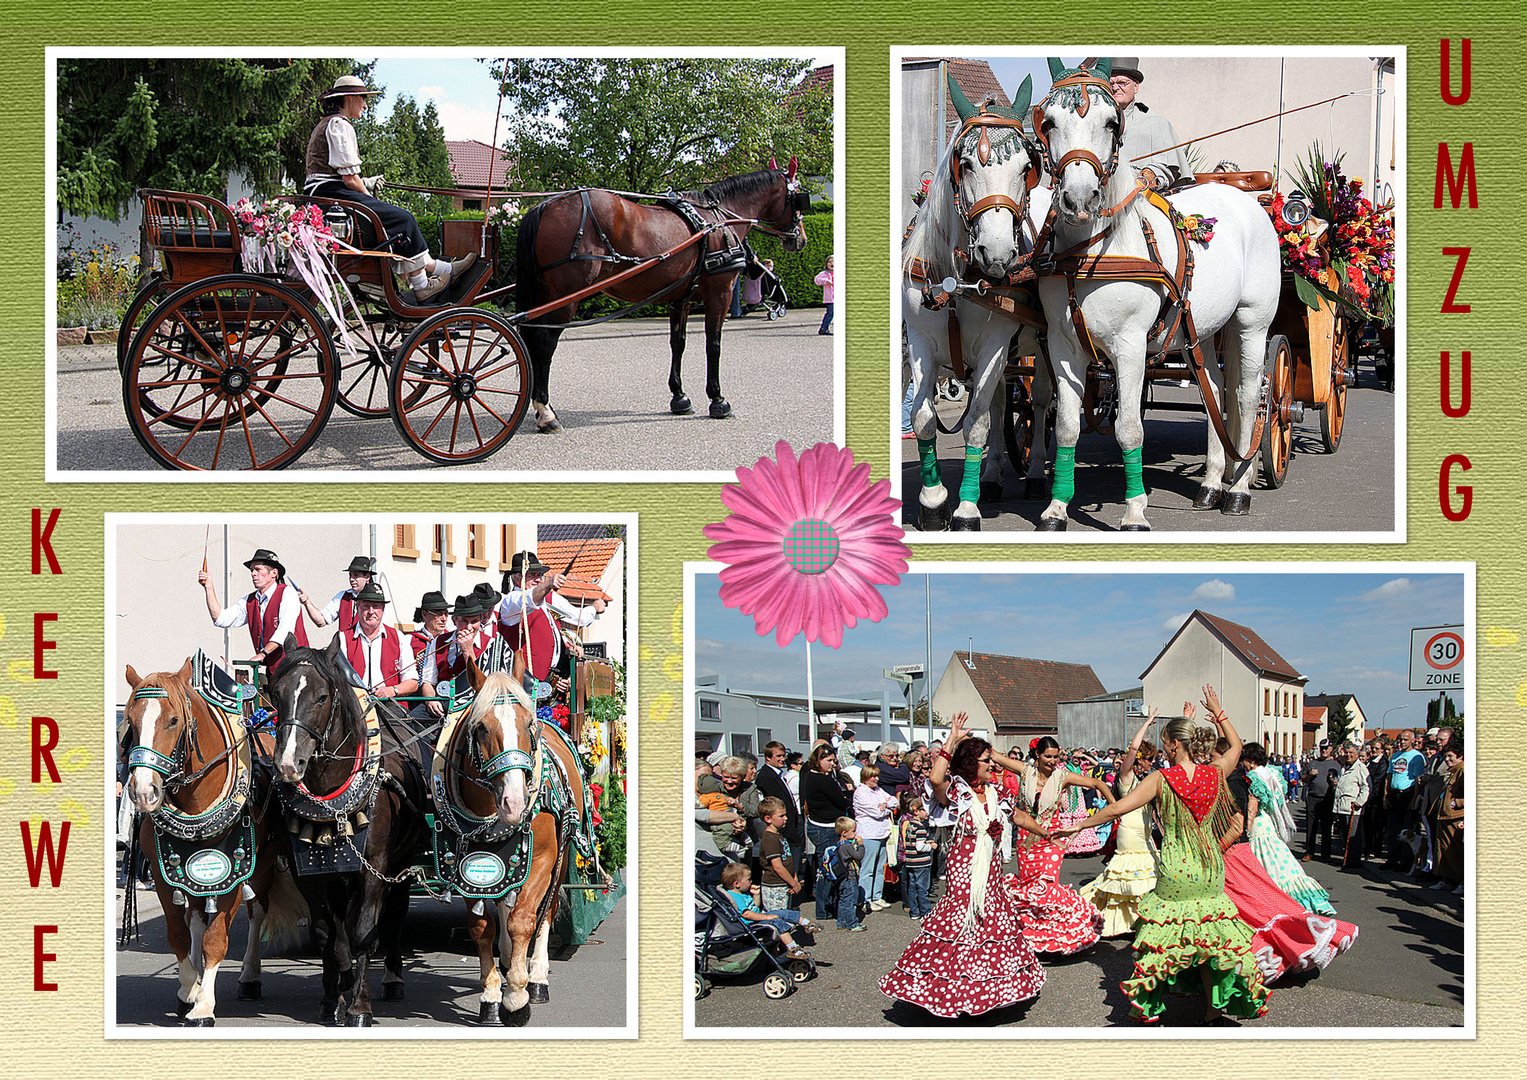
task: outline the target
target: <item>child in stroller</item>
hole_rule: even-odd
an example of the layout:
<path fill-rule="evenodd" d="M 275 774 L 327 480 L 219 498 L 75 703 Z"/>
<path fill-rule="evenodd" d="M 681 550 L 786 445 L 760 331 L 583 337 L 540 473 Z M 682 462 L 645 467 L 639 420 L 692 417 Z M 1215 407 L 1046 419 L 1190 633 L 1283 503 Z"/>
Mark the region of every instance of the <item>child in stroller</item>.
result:
<path fill-rule="evenodd" d="M 743 314 L 748 314 L 762 306 L 771 321 L 782 318 L 787 308 L 788 298 L 780 278 L 774 272 L 774 263 L 772 259 L 758 260 L 749 248 L 748 253 L 749 261 L 743 276 L 740 298 Z"/>
<path fill-rule="evenodd" d="M 766 915 L 764 919 L 745 919 L 729 892 L 742 881 L 733 868 L 740 865 L 720 856 L 698 851 L 695 872 L 695 997 L 703 997 L 708 991 L 712 975 L 744 975 L 762 959 L 774 970 L 764 976 L 763 988 L 767 997 L 778 999 L 793 993 L 796 985 L 813 977 L 816 965 L 800 947 Z M 796 930 L 814 934 L 817 926 L 797 916 Z M 723 880 L 723 874 L 732 879 L 729 885 Z"/>

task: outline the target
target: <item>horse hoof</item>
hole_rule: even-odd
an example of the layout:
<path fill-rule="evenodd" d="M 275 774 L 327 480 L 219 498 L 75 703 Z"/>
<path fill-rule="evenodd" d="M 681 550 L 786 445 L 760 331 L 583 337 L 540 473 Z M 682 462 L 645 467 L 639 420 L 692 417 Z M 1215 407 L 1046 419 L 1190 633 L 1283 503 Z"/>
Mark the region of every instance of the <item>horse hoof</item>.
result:
<path fill-rule="evenodd" d="M 523 1027 L 529 1022 L 531 1010 L 529 1001 L 518 1010 L 512 1012 L 500 1005 L 500 1021 L 502 1026 L 513 1027 Z"/>
<path fill-rule="evenodd" d="M 1249 513 L 1251 497 L 1248 493 L 1231 491 L 1227 493 L 1220 507 L 1221 513 L 1227 516 L 1243 516 Z"/>
<path fill-rule="evenodd" d="M 260 980 L 239 984 L 236 1000 L 260 1000 L 262 996 L 262 986 Z"/>
<path fill-rule="evenodd" d="M 1036 531 L 1041 532 L 1065 532 L 1067 529 L 1067 519 L 1063 518 L 1059 519 L 1041 517 L 1036 527 Z"/>
<path fill-rule="evenodd" d="M 500 1023 L 501 1005 L 496 1001 L 480 1002 L 478 1024 L 492 1024 L 496 1025 Z"/>
<path fill-rule="evenodd" d="M 1125 523 L 1120 526 L 1119 531 L 1124 532 L 1147 532 L 1151 531 L 1148 524 Z"/>
<path fill-rule="evenodd" d="M 1024 498 L 1028 500 L 1047 499 L 1049 494 L 1047 481 L 1042 477 L 1025 477 Z"/>
<path fill-rule="evenodd" d="M 404 983 L 400 982 L 394 982 L 383 984 L 382 1000 L 387 1001 L 400 1001 L 405 999 Z"/>
<path fill-rule="evenodd" d="M 176 1002 L 176 1014 L 178 1019 L 184 1020 L 193 1007 L 193 1003 L 180 1001 L 177 997 Z"/>
<path fill-rule="evenodd" d="M 338 1022 L 338 1003 L 323 1002 L 320 1007 L 319 1018 L 320 1023 L 326 1026 L 337 1026 Z"/>
<path fill-rule="evenodd" d="M 947 531 L 950 527 L 952 509 L 948 500 L 936 507 L 921 507 L 919 522 L 919 529 L 924 532 Z"/>
<path fill-rule="evenodd" d="M 979 494 L 980 501 L 984 503 L 992 503 L 1000 501 L 1003 496 L 1003 489 L 1000 482 L 984 481 L 980 483 Z"/>
<path fill-rule="evenodd" d="M 208 1016 L 194 1019 L 188 1018 L 183 1021 L 183 1026 L 192 1027 L 211 1027 L 215 1026 L 215 1017 Z"/>
<path fill-rule="evenodd" d="M 956 515 L 952 519 L 950 527 L 953 532 L 981 532 L 981 520 L 980 516 L 972 517 L 965 517 Z"/>
<path fill-rule="evenodd" d="M 711 401 L 709 408 L 709 416 L 713 419 L 723 419 L 732 417 L 732 409 L 729 403 L 723 398 L 718 398 Z"/>
<path fill-rule="evenodd" d="M 688 415 L 694 412 L 691 400 L 687 396 L 681 395 L 675 395 L 670 402 L 670 409 L 672 414 L 679 415 Z"/>
<path fill-rule="evenodd" d="M 1192 503 L 1193 508 L 1197 510 L 1206 510 L 1219 508 L 1223 502 L 1225 491 L 1221 488 L 1205 485 L 1200 487 Z"/>
<path fill-rule="evenodd" d="M 544 422 L 537 421 L 537 431 L 541 434 L 553 434 L 560 433 L 564 430 L 560 420 L 554 419 Z"/>
<path fill-rule="evenodd" d="M 549 984 L 544 984 L 530 983 L 527 988 L 529 995 L 529 1000 L 531 1004 L 543 1004 L 549 1002 Z"/>
<path fill-rule="evenodd" d="M 374 1022 L 373 1014 L 369 1013 L 352 1013 L 347 1016 L 345 1026 L 352 1027 L 369 1027 L 373 1026 Z"/>

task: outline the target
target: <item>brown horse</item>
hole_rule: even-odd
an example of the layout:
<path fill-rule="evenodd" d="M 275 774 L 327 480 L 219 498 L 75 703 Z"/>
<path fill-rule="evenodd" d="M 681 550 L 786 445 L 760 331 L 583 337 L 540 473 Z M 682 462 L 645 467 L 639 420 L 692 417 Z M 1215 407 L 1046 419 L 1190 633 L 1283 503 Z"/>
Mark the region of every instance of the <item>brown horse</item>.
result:
<path fill-rule="evenodd" d="M 240 980 L 239 999 L 260 998 L 260 943 L 262 934 L 275 941 L 294 936 L 308 909 L 289 874 L 276 868 L 276 831 L 262 805 L 264 792 L 251 792 L 252 782 L 248 738 L 239 722 L 207 702 L 191 688 L 193 663 L 190 657 L 178 672 L 140 676 L 130 664 L 124 673 L 132 689 L 125 711 L 132 741 L 127 795 L 142 817 L 139 845 L 149 861 L 165 922 L 167 939 L 180 967 L 177 1013 L 189 1027 L 215 1025 L 215 977 L 227 953 L 229 929 L 240 906 L 242 883 L 212 897 L 183 896 L 183 907 L 174 903 L 179 887 L 166 879 L 165 863 L 180 871 L 182 860 L 156 826 L 156 817 L 172 835 L 197 836 L 196 846 L 206 845 L 183 863 L 218 860 L 206 850 L 216 848 L 220 839 L 240 829 L 247 815 L 253 828 L 254 848 L 241 857 L 253 859 L 253 872 L 247 881 L 255 896 L 249 903 L 250 925 Z M 224 818 L 232 818 L 227 827 L 200 837 Z"/>
<path fill-rule="evenodd" d="M 530 1004 L 549 1001 L 548 941 L 569 863 L 575 827 L 569 815 L 583 812 L 584 798 L 582 765 L 573 749 L 562 739 L 543 736 L 533 703 L 515 677 L 503 672 L 484 675 L 473 661 L 466 674 L 476 696 L 451 745 L 442 748 L 449 759 L 447 791 L 460 808 L 475 818 L 530 830 L 534 841 L 527 880 L 495 903 L 499 953 L 507 968 L 507 979 L 502 978 L 493 957 L 495 915 L 485 912 L 470 917 L 469 931 L 478 948 L 481 970 L 480 1022 L 522 1027 L 529 1020 Z M 559 784 L 566 777 L 566 813 L 559 818 L 538 804 L 545 786 Z"/>
<path fill-rule="evenodd" d="M 696 292 L 704 305 L 709 415 L 717 420 L 732 415 L 720 387 L 720 338 L 734 282 L 742 266 L 742 242 L 752 228 L 780 237 L 786 250 L 802 251 L 807 241 L 802 214 L 810 197 L 798 188 L 794 158 L 786 170 L 772 167 L 678 195 L 703 224 L 699 226 L 665 201 L 649 205 L 605 189 L 581 189 L 554 196 L 531 209 L 519 225 L 517 253 L 517 310 L 528 312 L 585 289 L 681 245 L 703 229 L 701 240 L 602 291 L 626 304 L 668 301 L 672 360 L 669 380 L 671 413 L 688 414 L 694 410 L 682 387 L 681 367 L 689 309 Z M 524 338 L 532 362 L 531 399 L 539 432 L 556 432 L 562 428 L 549 402 L 549 368 L 562 329 L 576 317 L 576 300 L 524 324 Z"/>

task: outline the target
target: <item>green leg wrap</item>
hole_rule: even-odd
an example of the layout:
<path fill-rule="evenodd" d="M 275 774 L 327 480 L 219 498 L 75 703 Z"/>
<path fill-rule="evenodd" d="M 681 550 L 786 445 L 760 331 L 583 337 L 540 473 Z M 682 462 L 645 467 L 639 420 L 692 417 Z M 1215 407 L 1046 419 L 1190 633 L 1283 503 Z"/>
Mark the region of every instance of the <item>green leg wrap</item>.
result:
<path fill-rule="evenodd" d="M 1142 447 L 1123 452 L 1123 461 L 1126 484 L 1125 497 L 1127 499 L 1145 494 L 1142 471 Z"/>
<path fill-rule="evenodd" d="M 917 440 L 920 463 L 922 483 L 925 489 L 941 485 L 941 480 L 938 462 L 936 454 L 936 439 L 924 440 L 920 438 Z"/>
<path fill-rule="evenodd" d="M 963 476 L 959 493 L 961 501 L 975 503 L 979 501 L 980 477 L 985 454 L 984 448 L 968 446 L 965 449 L 965 458 Z"/>
<path fill-rule="evenodd" d="M 1068 504 L 1074 496 L 1074 480 L 1076 448 L 1057 446 L 1052 493 L 1052 499 Z"/>

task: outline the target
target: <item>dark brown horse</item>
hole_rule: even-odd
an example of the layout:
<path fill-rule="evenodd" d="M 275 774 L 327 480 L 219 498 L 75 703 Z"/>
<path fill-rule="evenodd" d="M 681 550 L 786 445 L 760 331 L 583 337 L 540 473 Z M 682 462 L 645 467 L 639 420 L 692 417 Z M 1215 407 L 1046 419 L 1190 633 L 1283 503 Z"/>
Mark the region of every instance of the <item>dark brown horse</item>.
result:
<path fill-rule="evenodd" d="M 696 222 L 665 202 L 647 204 L 604 189 L 581 189 L 551 197 L 530 210 L 519 225 L 517 255 L 517 310 L 527 312 L 583 290 L 677 247 L 699 232 L 701 239 L 642 272 L 602 290 L 625 304 L 668 301 L 672 358 L 669 382 L 672 413 L 687 414 L 694 410 L 682 387 L 681 367 L 689 309 L 696 295 L 704 305 L 709 415 L 720 420 L 732 414 L 720 388 L 720 337 L 734 282 L 743 265 L 742 242 L 752 228 L 780 237 L 787 251 L 801 251 L 807 242 L 802 213 L 810 198 L 798 188 L 794 158 L 787 169 L 772 167 L 678 195 L 696 214 Z M 562 428 L 549 403 L 549 367 L 562 329 L 576 317 L 576 301 L 532 319 L 523 329 L 532 367 L 531 400 L 540 432 L 553 432 Z"/>
<path fill-rule="evenodd" d="M 287 871 L 277 871 L 275 816 L 268 814 L 268 785 L 252 781 L 249 740 L 239 721 L 209 704 L 191 688 L 193 663 L 189 657 L 179 671 L 139 675 L 130 664 L 124 672 L 133 691 L 124 710 L 132 744 L 126 794 L 142 817 L 139 836 L 140 849 L 148 858 L 165 921 L 167 940 L 178 961 L 177 1013 L 189 1027 L 215 1025 L 215 977 L 227 954 L 229 930 L 240 906 L 243 885 L 235 884 L 217 896 L 182 896 L 183 907 L 173 901 L 180 885 L 167 880 L 165 866 L 196 876 L 196 864 L 215 867 L 220 839 L 229 836 L 235 859 L 252 858 L 250 925 L 238 992 L 241 999 L 260 998 L 259 952 L 262 934 L 274 941 L 296 936 L 298 921 L 307 914 L 306 905 Z M 156 828 L 156 816 L 185 836 L 198 836 L 191 848 L 202 848 L 184 860 Z M 242 820 L 247 816 L 253 829 L 253 850 L 242 850 Z M 232 817 L 226 829 L 216 826 L 224 817 Z M 240 866 L 229 866 L 233 877 L 239 877 Z"/>

